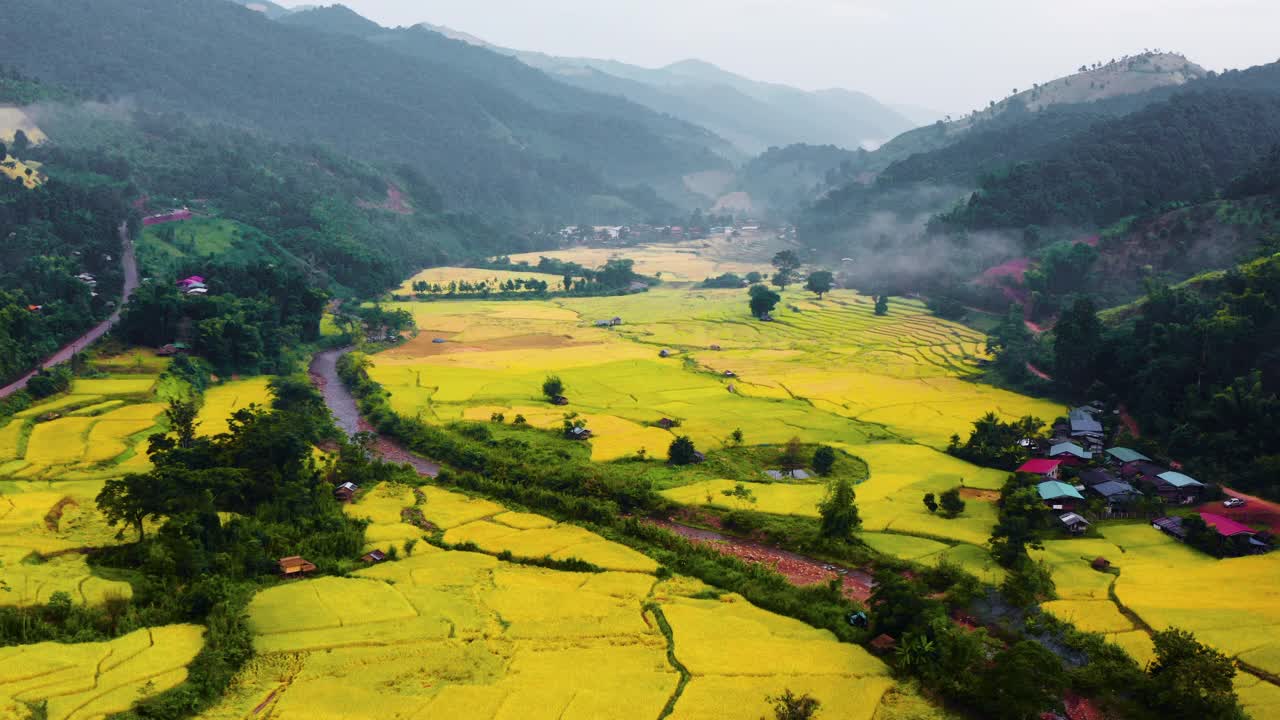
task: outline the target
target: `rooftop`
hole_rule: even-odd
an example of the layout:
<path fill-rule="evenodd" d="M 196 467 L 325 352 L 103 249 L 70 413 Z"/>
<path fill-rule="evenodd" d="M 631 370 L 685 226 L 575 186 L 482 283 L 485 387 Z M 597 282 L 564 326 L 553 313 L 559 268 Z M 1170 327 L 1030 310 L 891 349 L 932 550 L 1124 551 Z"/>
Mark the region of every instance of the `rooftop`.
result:
<path fill-rule="evenodd" d="M 1091 412 L 1083 408 L 1077 408 L 1070 411 L 1069 418 L 1071 429 L 1073 434 L 1100 434 L 1104 431 L 1102 424 L 1096 420 Z"/>
<path fill-rule="evenodd" d="M 1091 460 L 1093 455 L 1077 444 L 1072 442 L 1059 443 L 1052 446 L 1049 453 L 1050 457 L 1054 457 L 1065 454 L 1069 454 L 1084 460 Z"/>
<path fill-rule="evenodd" d="M 1027 473 L 1044 475 L 1053 472 L 1062 464 L 1062 460 L 1054 460 L 1038 458 L 1029 460 L 1016 470 L 1020 473 Z"/>
<path fill-rule="evenodd" d="M 1108 481 L 1092 486 L 1092 490 L 1108 498 L 1123 495 L 1133 495 L 1137 493 L 1136 489 L 1129 483 L 1121 481 Z"/>
<path fill-rule="evenodd" d="M 1151 459 L 1141 453 L 1131 449 L 1122 447 L 1116 447 L 1104 451 L 1109 455 L 1122 463 L 1138 461 L 1151 461 Z"/>
<path fill-rule="evenodd" d="M 1042 499 L 1047 500 L 1051 500 L 1065 498 L 1070 498 L 1084 500 L 1083 496 L 1073 487 L 1065 483 L 1057 481 L 1046 481 L 1038 485 L 1037 489 Z"/>
<path fill-rule="evenodd" d="M 1254 530 L 1248 526 L 1231 519 L 1219 515 L 1208 513 L 1201 513 L 1200 517 L 1204 520 L 1206 524 L 1214 528 L 1222 537 L 1232 537 L 1240 535 L 1251 535 L 1256 534 Z"/>
<path fill-rule="evenodd" d="M 1202 483 L 1184 474 L 1174 471 L 1168 471 L 1157 475 L 1159 479 L 1175 487 L 1181 488 L 1186 487 L 1203 487 Z"/>

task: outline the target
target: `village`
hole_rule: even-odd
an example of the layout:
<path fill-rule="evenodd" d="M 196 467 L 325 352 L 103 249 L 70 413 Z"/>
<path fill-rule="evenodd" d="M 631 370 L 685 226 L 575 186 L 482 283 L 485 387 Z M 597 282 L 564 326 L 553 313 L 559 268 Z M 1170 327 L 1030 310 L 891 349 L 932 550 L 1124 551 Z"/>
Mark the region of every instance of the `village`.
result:
<path fill-rule="evenodd" d="M 1098 418 L 1102 411 L 1100 403 L 1072 409 L 1065 422 L 1054 425 L 1051 440 L 1026 440 L 1036 456 L 1017 467 L 1016 473 L 1043 478 L 1035 487 L 1042 501 L 1055 514 L 1061 532 L 1073 537 L 1086 536 L 1097 521 L 1149 518 L 1153 529 L 1214 554 L 1236 556 L 1269 552 L 1273 546 L 1272 530 L 1256 530 L 1247 524 L 1249 500 L 1183 473 L 1180 463 L 1160 464 L 1141 452 L 1125 447 L 1105 447 L 1106 431 Z M 1211 536 L 1207 543 L 1202 536 L 1207 533 Z"/>

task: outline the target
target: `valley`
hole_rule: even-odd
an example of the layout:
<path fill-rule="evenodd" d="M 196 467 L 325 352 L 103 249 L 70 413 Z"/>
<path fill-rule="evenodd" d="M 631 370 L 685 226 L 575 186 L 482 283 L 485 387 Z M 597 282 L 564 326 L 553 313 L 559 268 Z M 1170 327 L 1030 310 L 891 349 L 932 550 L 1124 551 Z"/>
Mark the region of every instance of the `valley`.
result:
<path fill-rule="evenodd" d="M 1280 226 L 1280 63 L 1251 35 L 1216 31 L 1280 23 L 1270 7 L 1166 8 L 1157 24 L 1116 9 L 1077 28 L 1033 7 L 932 8 L 922 16 L 880 3 L 720 12 L 700 0 L 675 8 L 566 1 L 535 16 L 514 2 L 293 6 L 263 0 L 12 0 L 0 29 L 0 720 L 290 720 L 590 718 L 704 720 L 1280 720 Z M 1168 25 L 1204 28 L 1181 50 L 1163 48 Z"/>

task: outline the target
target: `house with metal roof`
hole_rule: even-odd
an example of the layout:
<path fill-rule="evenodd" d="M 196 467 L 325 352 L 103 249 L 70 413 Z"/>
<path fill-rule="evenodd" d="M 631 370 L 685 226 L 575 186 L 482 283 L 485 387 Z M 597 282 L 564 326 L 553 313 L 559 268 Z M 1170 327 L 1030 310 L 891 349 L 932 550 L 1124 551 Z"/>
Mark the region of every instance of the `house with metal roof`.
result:
<path fill-rule="evenodd" d="M 1104 433 L 1104 428 L 1088 408 L 1076 408 L 1069 412 L 1069 422 L 1072 437 L 1096 436 L 1100 438 Z"/>
<path fill-rule="evenodd" d="M 1053 459 L 1035 458 L 1027 461 L 1020 466 L 1015 472 L 1020 473 L 1034 474 L 1056 479 L 1060 477 L 1060 469 L 1063 463 L 1063 460 Z"/>
<path fill-rule="evenodd" d="M 1081 535 L 1088 531 L 1090 524 L 1085 518 L 1078 514 L 1073 512 L 1069 512 L 1059 516 L 1059 520 L 1070 533 L 1074 535 Z"/>
<path fill-rule="evenodd" d="M 1066 464 L 1077 464 L 1092 461 L 1093 454 L 1074 442 L 1065 442 L 1052 445 L 1048 453 L 1050 458 L 1063 460 Z"/>
<path fill-rule="evenodd" d="M 1116 475 L 1105 470 L 1099 469 L 1088 469 L 1081 472 L 1079 476 L 1079 483 L 1087 488 L 1106 483 L 1115 482 L 1119 482 L 1120 478 Z"/>
<path fill-rule="evenodd" d="M 1106 450 L 1105 452 L 1110 461 L 1122 464 L 1139 461 L 1144 461 L 1151 462 L 1150 458 L 1141 453 L 1131 449 L 1122 447 L 1115 447 Z"/>
<path fill-rule="evenodd" d="M 1182 473 L 1174 471 L 1166 471 L 1156 475 L 1152 483 L 1156 492 L 1168 502 L 1175 502 L 1183 504 L 1191 504 L 1197 501 L 1205 487 L 1204 484 Z"/>
<path fill-rule="evenodd" d="M 1042 500 L 1054 510 L 1075 510 L 1083 503 L 1084 497 L 1072 486 L 1062 482 L 1051 480 L 1040 483 L 1036 488 Z"/>
<path fill-rule="evenodd" d="M 1087 491 L 1103 498 L 1110 506 L 1128 506 L 1141 499 L 1141 493 L 1129 483 L 1117 480 L 1105 482 L 1089 487 Z"/>

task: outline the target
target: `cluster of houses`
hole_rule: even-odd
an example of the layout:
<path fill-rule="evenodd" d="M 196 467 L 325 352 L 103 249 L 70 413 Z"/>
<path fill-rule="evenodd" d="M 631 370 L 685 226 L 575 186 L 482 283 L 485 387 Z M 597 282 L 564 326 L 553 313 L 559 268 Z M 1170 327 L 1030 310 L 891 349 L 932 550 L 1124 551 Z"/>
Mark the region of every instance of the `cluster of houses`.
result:
<path fill-rule="evenodd" d="M 91 293 L 91 297 L 98 297 L 99 293 L 97 291 L 98 282 L 93 274 L 86 272 L 84 272 L 77 275 L 76 279 L 83 284 L 90 288 Z M 39 310 L 33 310 L 34 312 Z"/>
<path fill-rule="evenodd" d="M 200 296 L 207 295 L 208 289 L 205 280 L 202 276 L 194 275 L 177 281 L 176 286 L 187 296 Z"/>
<path fill-rule="evenodd" d="M 1051 509 L 1072 512 L 1080 510 L 1091 497 L 1105 501 L 1108 513 L 1131 511 L 1148 491 L 1162 498 L 1169 505 L 1192 505 L 1200 500 L 1205 489 L 1205 484 L 1180 472 L 1163 467 L 1135 450 L 1121 447 L 1109 448 L 1102 453 L 1101 465 L 1095 464 L 1095 454 L 1076 442 L 1061 442 L 1049 446 L 1044 457 L 1029 459 L 1016 472 L 1043 476 L 1044 480 L 1037 487 L 1041 497 Z"/>

